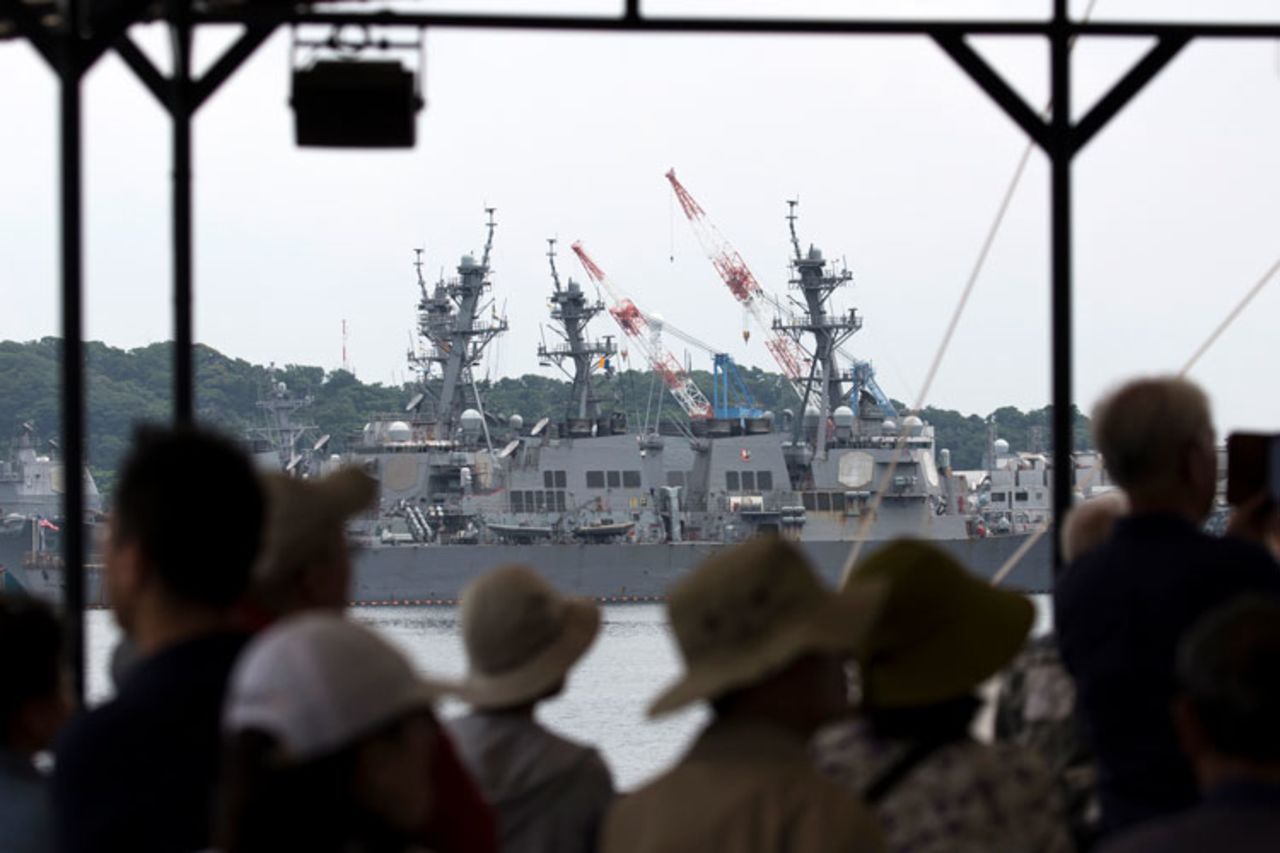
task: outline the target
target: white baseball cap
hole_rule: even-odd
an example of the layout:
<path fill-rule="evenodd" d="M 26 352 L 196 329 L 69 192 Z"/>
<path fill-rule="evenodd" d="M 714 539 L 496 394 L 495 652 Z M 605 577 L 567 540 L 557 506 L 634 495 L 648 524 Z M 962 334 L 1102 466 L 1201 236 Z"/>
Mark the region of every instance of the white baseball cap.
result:
<path fill-rule="evenodd" d="M 233 671 L 224 710 L 224 730 L 231 733 L 255 729 L 278 740 L 285 762 L 297 763 L 328 755 L 406 714 L 431 708 L 438 691 L 420 678 L 404 656 L 372 631 L 337 615 L 317 612 L 286 618 L 264 631 L 249 644 Z"/>

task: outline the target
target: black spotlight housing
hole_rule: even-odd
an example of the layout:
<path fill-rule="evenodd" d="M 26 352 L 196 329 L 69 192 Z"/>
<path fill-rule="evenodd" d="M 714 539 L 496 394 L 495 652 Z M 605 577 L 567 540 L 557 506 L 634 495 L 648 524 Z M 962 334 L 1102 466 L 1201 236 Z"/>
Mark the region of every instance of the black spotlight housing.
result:
<path fill-rule="evenodd" d="M 294 112 L 296 144 L 305 147 L 378 148 L 414 147 L 416 139 L 416 117 L 424 102 L 415 85 L 415 74 L 396 60 L 324 59 L 293 71 L 290 103 Z"/>

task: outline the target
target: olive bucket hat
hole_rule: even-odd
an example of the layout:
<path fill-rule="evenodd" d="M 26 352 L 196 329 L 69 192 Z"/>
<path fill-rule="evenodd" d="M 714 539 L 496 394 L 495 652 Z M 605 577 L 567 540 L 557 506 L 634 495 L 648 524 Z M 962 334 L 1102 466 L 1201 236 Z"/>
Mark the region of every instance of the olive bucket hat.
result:
<path fill-rule="evenodd" d="M 1034 618 L 1034 608 L 1027 596 L 997 588 L 969 573 L 960 563 L 939 548 L 919 541 L 904 539 L 890 543 L 869 556 L 855 570 L 845 587 L 848 593 L 863 585 L 887 585 L 886 601 L 860 645 L 858 653 L 865 704 L 881 708 L 919 707 L 965 695 L 1009 664 L 1024 646 Z"/>
<path fill-rule="evenodd" d="M 684 675 L 653 702 L 648 711 L 651 717 L 674 711 L 696 701 L 714 699 L 734 690 L 761 682 L 805 655 L 822 652 L 853 654 L 884 595 L 880 584 L 868 583 L 840 594 L 824 585 L 798 547 L 778 537 L 762 537 L 717 553 L 672 587 L 668 595 L 668 615 L 685 668 Z"/>

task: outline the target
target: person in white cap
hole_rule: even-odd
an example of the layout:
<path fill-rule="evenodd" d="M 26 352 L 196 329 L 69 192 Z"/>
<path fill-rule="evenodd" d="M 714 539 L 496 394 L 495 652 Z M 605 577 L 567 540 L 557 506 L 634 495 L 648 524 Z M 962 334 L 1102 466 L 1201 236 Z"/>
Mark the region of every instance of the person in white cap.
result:
<path fill-rule="evenodd" d="M 670 589 L 667 610 L 686 669 L 684 676 L 651 705 L 650 716 L 668 713 L 700 700 L 710 703 L 714 717 L 676 768 L 616 803 L 609 812 L 601 839 L 604 853 L 672 853 L 718 851 L 749 853 L 882 851 L 883 841 L 875 819 L 856 797 L 818 773 L 806 749 L 815 730 L 848 711 L 844 667 L 880 604 L 881 592 L 868 586 L 840 595 L 823 584 L 797 547 L 779 538 L 756 539 L 713 557 Z"/>
<path fill-rule="evenodd" d="M 595 749 L 568 740 L 539 725 L 534 714 L 537 704 L 562 692 L 570 670 L 592 645 L 600 626 L 599 608 L 591 601 L 562 598 L 540 574 L 525 566 L 506 566 L 478 578 L 464 590 L 460 610 L 461 628 L 469 664 L 466 678 L 445 688 L 472 706 L 473 713 L 451 724 L 461 758 L 498 814 L 501 849 L 506 853 L 575 853 L 595 850 L 600 824 L 614 793 L 611 774 Z"/>
<path fill-rule="evenodd" d="M 229 744 L 219 794 L 217 845 L 222 853 L 292 850 L 321 851 L 406 851 L 414 848 L 414 840 L 432 812 L 434 793 L 423 767 L 430 762 L 437 724 L 432 709 L 437 690 L 416 675 L 407 659 L 374 633 L 335 614 L 309 613 L 281 620 L 252 641 L 232 674 L 223 721 Z"/>
<path fill-rule="evenodd" d="M 351 598 L 353 575 L 351 552 L 344 528 L 349 519 L 377 504 L 378 482 L 358 468 L 346 467 L 323 477 L 304 480 L 279 473 L 266 474 L 262 479 L 267 499 L 267 519 L 262 553 L 254 567 L 252 588 L 241 613 L 248 627 L 261 628 L 284 616 L 311 611 L 342 612 Z M 439 728 L 428 772 L 441 804 L 422 832 L 422 841 L 438 853 L 498 853 L 496 816 L 461 763 L 446 730 Z"/>

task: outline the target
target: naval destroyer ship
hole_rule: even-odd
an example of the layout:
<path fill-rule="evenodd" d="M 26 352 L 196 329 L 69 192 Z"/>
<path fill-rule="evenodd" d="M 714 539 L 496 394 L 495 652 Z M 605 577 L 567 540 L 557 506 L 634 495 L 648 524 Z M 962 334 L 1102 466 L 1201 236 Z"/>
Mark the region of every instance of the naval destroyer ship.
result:
<path fill-rule="evenodd" d="M 65 526 L 63 500 L 65 481 L 63 464 L 56 458 L 57 442 L 48 441 L 48 452 L 41 452 L 34 425 L 28 422 L 21 425 L 12 443 L 9 458 L 0 462 L 0 590 L 19 591 L 40 595 L 55 601 L 60 599 L 62 584 L 61 536 Z M 90 531 L 85 542 L 93 542 L 92 530 L 102 508 L 96 483 L 86 467 L 84 474 L 86 518 L 82 521 Z M 89 570 L 88 581 L 91 602 L 99 600 L 101 586 L 98 571 Z"/>
<path fill-rule="evenodd" d="M 776 414 L 711 404 L 661 342 L 661 324 L 611 287 L 609 279 L 578 243 L 574 247 L 591 282 L 609 291 L 611 306 L 559 273 L 550 241 L 550 317 L 560 342 L 539 347 L 539 360 L 560 365 L 573 379 L 564 411 L 534 420 L 488 411 L 474 373 L 488 345 L 508 328 L 492 309 L 490 265 L 495 226 L 491 210 L 482 258 L 463 256 L 453 277 L 427 286 L 418 259 L 418 347 L 409 357 L 423 381 L 403 411 L 376 416 L 352 439 L 346 464 L 361 464 L 381 482 L 380 505 L 349 530 L 359 547 L 354 576 L 354 601 L 367 604 L 452 603 L 468 581 L 496 565 L 518 561 L 535 567 L 566 593 L 609 601 L 658 600 L 674 580 L 717 550 L 760 534 L 782 535 L 800 544 L 827 578 L 836 581 L 853 547 L 908 535 L 930 539 L 981 575 L 993 575 L 1027 541 L 1025 531 L 1000 535 L 983 523 L 965 476 L 952 471 L 947 450 L 935 450 L 934 429 L 913 414 L 899 417 L 866 362 L 841 363 L 841 347 L 863 324 L 855 310 L 837 311 L 832 300 L 852 278 L 814 247 L 802 252 L 791 210 L 793 312 L 774 316 L 775 346 L 799 352 L 804 366 L 792 375 L 796 407 Z M 588 324 L 607 311 L 689 416 L 683 422 L 633 425 L 601 396 L 596 385 L 617 349 L 613 336 L 592 337 Z M 1038 541 L 1005 581 L 1023 590 L 1044 591 L 1051 585 L 1048 537 Z"/>

